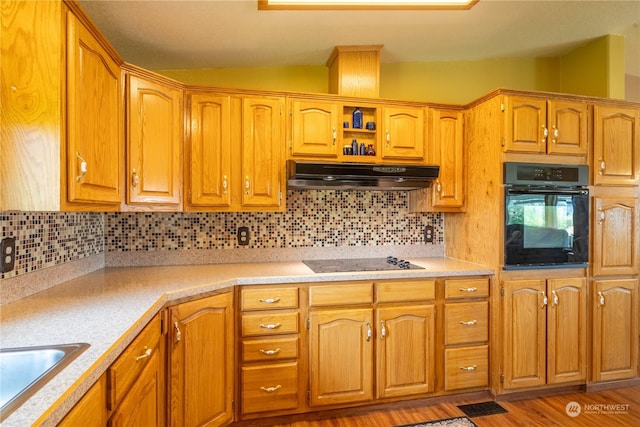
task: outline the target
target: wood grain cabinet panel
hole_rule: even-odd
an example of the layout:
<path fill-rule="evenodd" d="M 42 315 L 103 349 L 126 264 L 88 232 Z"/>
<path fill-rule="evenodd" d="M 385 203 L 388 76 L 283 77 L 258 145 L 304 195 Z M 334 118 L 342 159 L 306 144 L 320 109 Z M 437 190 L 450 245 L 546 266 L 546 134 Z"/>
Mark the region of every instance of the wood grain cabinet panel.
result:
<path fill-rule="evenodd" d="M 445 280 L 445 299 L 449 300 L 467 298 L 486 298 L 489 294 L 489 279 L 485 278 L 481 278 L 477 279 L 453 279 Z"/>
<path fill-rule="evenodd" d="M 425 108 L 404 106 L 400 107 L 383 106 L 382 111 L 382 126 L 384 131 L 382 144 L 381 159 L 388 159 L 417 160 L 423 161 L 425 157 Z"/>
<path fill-rule="evenodd" d="M 298 287 L 283 287 L 272 286 L 261 288 L 254 287 L 246 288 L 242 288 L 240 292 L 241 308 L 243 311 L 264 310 L 284 309 L 291 308 L 298 308 L 299 303 L 298 296 Z"/>
<path fill-rule="evenodd" d="M 481 342 L 488 341 L 489 337 L 488 306 L 488 301 L 480 301 L 478 302 L 469 302 L 445 305 L 445 345 Z"/>
<path fill-rule="evenodd" d="M 595 185 L 638 185 L 640 181 L 640 109 L 594 105 L 594 119 L 593 152 L 594 166 L 593 181 Z"/>
<path fill-rule="evenodd" d="M 489 383 L 489 358 L 488 345 L 457 348 L 451 348 L 445 349 L 444 372 L 445 370 L 445 390 L 449 391 L 468 388 L 487 387 Z"/>
<path fill-rule="evenodd" d="M 297 312 L 266 312 L 268 313 L 250 314 L 243 314 L 241 328 L 243 336 L 261 336 L 296 333 L 298 332 L 298 320 L 299 316 Z"/>
<path fill-rule="evenodd" d="M 58 425 L 58 427 L 75 427 L 79 426 L 88 427 L 104 427 L 107 423 L 107 386 L 106 375 L 102 375 L 98 380 L 85 394 Z"/>
<path fill-rule="evenodd" d="M 127 114 L 127 168 L 126 181 L 127 185 L 126 198 L 127 203 L 136 206 L 154 205 L 153 210 L 180 210 L 182 200 L 182 163 L 184 123 L 182 111 L 182 89 L 158 79 L 136 75 L 136 70 L 127 72 L 126 110 Z"/>
<path fill-rule="evenodd" d="M 241 372 L 241 388 L 242 410 L 243 414 L 291 409 L 295 409 L 298 405 L 298 365 L 296 361 L 278 364 L 250 366 L 243 366 Z"/>
<path fill-rule="evenodd" d="M 341 115 L 341 105 L 331 101 L 312 100 L 289 98 L 289 105 L 291 134 L 289 144 L 289 158 L 304 157 L 332 159 L 337 158 L 338 150 L 338 137 L 339 127 L 343 125 L 339 122 Z"/>

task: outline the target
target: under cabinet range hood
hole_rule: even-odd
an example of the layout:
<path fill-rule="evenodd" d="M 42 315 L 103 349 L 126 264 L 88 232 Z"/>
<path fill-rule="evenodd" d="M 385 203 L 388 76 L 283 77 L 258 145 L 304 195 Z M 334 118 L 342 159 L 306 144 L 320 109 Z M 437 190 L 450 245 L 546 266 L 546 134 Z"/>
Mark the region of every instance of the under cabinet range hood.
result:
<path fill-rule="evenodd" d="M 287 189 L 332 189 L 345 190 L 349 189 L 362 190 L 410 190 L 428 187 L 432 181 L 438 178 L 439 166 L 348 163 L 324 163 L 287 160 Z"/>

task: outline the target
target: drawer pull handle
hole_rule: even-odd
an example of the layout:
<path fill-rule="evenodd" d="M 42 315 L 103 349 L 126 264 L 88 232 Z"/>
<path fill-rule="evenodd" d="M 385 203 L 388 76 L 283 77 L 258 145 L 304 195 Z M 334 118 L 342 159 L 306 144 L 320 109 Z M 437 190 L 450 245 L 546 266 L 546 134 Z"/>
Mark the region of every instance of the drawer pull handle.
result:
<path fill-rule="evenodd" d="M 268 304 L 272 304 L 276 303 L 280 301 L 280 298 L 272 298 L 262 299 L 262 298 L 258 300 L 259 302 Z"/>
<path fill-rule="evenodd" d="M 276 355 L 277 354 L 281 351 L 280 348 L 276 348 L 275 350 L 264 350 L 260 349 L 259 352 L 268 356 Z"/>
<path fill-rule="evenodd" d="M 460 292 L 469 292 L 467 293 L 475 292 L 477 291 L 477 287 L 471 287 L 467 288 L 459 288 Z"/>
<path fill-rule="evenodd" d="M 146 358 L 150 357 L 152 353 L 152 349 L 148 348 L 145 347 L 145 350 L 143 354 L 138 356 L 135 358 L 136 362 L 137 362 Z"/>
<path fill-rule="evenodd" d="M 461 365 L 460 370 L 467 371 L 473 371 L 477 369 L 477 365 L 467 366 L 469 367 L 462 366 Z"/>
<path fill-rule="evenodd" d="M 260 386 L 260 390 L 264 391 L 268 393 L 272 393 L 276 391 L 282 387 L 281 385 L 278 385 L 274 387 L 267 387 L 269 388 L 261 387 Z"/>
<path fill-rule="evenodd" d="M 368 321 L 366 324 L 367 328 L 367 332 L 366 341 L 369 342 L 371 340 L 372 336 L 372 330 L 371 325 Z"/>
<path fill-rule="evenodd" d="M 281 327 L 282 325 L 281 323 L 277 323 L 275 324 L 270 324 L 264 325 L 266 324 L 260 324 L 259 327 L 265 329 L 276 329 Z"/>
<path fill-rule="evenodd" d="M 471 320 L 469 321 L 459 321 L 459 325 L 460 324 L 468 326 L 472 326 L 476 324 L 477 322 L 477 320 Z"/>

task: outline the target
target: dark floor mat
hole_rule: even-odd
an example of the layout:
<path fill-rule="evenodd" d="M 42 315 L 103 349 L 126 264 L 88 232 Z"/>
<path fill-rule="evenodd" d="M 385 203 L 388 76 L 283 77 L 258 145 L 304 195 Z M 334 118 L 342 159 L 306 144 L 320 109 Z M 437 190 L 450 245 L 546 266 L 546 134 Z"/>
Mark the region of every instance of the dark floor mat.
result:
<path fill-rule="evenodd" d="M 464 412 L 468 417 L 475 417 L 491 415 L 509 412 L 497 403 L 493 401 L 488 401 L 474 404 L 462 405 L 457 407 Z"/>

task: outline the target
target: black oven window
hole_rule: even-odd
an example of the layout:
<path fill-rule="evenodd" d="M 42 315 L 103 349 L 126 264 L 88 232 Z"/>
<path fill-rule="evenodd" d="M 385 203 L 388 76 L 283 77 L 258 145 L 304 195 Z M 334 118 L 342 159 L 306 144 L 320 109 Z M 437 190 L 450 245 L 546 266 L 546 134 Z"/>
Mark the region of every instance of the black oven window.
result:
<path fill-rule="evenodd" d="M 555 194 L 511 194 L 507 196 L 506 215 L 505 265 L 517 265 L 577 263 L 588 262 L 588 196 L 572 194 Z"/>

